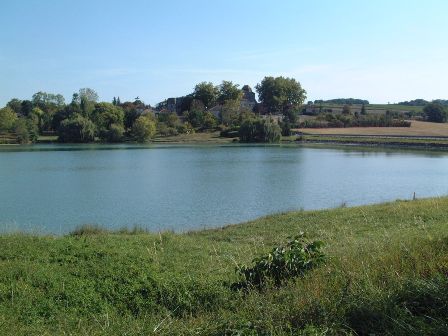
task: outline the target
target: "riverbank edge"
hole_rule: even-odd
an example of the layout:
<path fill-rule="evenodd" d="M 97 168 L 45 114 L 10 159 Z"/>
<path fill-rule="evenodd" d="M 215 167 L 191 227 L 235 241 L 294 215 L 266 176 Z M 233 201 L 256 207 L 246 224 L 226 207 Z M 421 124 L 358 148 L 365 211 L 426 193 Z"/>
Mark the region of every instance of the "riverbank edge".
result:
<path fill-rule="evenodd" d="M 340 146 L 361 147 L 394 148 L 401 148 L 425 150 L 439 150 L 448 151 L 448 139 L 432 137 L 383 136 L 376 136 L 352 135 L 348 136 L 328 135 L 318 135 L 304 134 L 297 136 L 284 136 L 278 144 L 307 144 Z M 218 132 L 210 133 L 198 133 L 190 135 L 186 135 L 167 137 L 158 137 L 147 143 L 148 144 L 181 145 L 179 144 L 192 145 L 227 145 L 240 143 L 237 138 L 232 138 L 220 137 Z M 36 144 L 59 144 L 58 141 L 45 139 L 43 140 L 39 139 Z M 10 144 L 0 144 L 0 147 L 22 146 L 19 144 Z M 139 144 L 131 141 L 124 141 L 126 142 L 114 143 L 115 144 Z M 108 144 L 110 143 L 96 142 L 94 144 Z M 72 145 L 68 143 L 63 143 L 66 145 Z"/>

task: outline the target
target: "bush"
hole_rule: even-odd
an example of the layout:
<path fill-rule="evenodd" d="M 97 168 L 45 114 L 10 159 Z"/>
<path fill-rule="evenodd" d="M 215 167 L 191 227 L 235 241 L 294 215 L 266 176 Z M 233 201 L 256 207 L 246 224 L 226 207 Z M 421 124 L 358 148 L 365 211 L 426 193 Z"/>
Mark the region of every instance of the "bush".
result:
<path fill-rule="evenodd" d="M 243 142 L 274 143 L 280 141 L 281 137 L 281 130 L 278 124 L 277 124 L 271 120 L 257 119 L 246 119 L 240 127 L 239 132 L 240 141 Z"/>
<path fill-rule="evenodd" d="M 108 142 L 118 142 L 122 141 L 123 137 L 125 131 L 124 128 L 121 124 L 112 124 L 109 129 L 109 130 L 106 131 L 104 136 L 103 139 L 104 139 Z"/>
<path fill-rule="evenodd" d="M 15 123 L 15 131 L 17 139 L 17 142 L 21 144 L 25 144 L 29 142 L 30 140 L 30 136 L 27 125 L 26 120 L 23 118 L 18 118 Z"/>
<path fill-rule="evenodd" d="M 136 119 L 132 128 L 132 134 L 136 141 L 139 142 L 144 142 L 148 141 L 155 136 L 156 132 L 156 123 L 154 119 L 149 115 L 142 115 Z"/>
<path fill-rule="evenodd" d="M 59 130 L 59 142 L 85 143 L 94 141 L 95 133 L 95 126 L 93 122 L 87 118 L 79 114 L 75 114 L 73 118 L 62 120 Z"/>
<path fill-rule="evenodd" d="M 426 120 L 431 122 L 435 122 L 442 123 L 447 121 L 448 114 L 445 108 L 445 107 L 440 104 L 436 103 L 431 103 L 427 105 L 426 105 L 423 110 Z"/>
<path fill-rule="evenodd" d="M 275 247 L 269 254 L 253 259 L 254 266 L 250 267 L 245 266 L 237 267 L 236 272 L 244 279 L 231 285 L 233 289 L 240 289 L 255 288 L 262 289 L 269 281 L 273 281 L 274 285 L 278 288 L 285 282 L 293 278 L 304 275 L 308 271 L 320 264 L 324 259 L 324 255 L 321 251 L 323 244 L 321 241 L 310 241 L 305 237 L 304 233 L 300 233 L 299 235 L 291 239 L 284 245 Z"/>

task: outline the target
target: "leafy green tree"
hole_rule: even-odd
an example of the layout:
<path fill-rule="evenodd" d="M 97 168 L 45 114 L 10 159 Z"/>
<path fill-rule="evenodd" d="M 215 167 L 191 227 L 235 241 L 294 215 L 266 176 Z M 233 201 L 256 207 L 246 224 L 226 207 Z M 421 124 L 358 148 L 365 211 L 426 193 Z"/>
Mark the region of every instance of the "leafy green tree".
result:
<path fill-rule="evenodd" d="M 160 113 L 158 117 L 158 122 L 166 124 L 167 127 L 172 128 L 177 128 L 179 127 L 181 123 L 179 118 L 176 113 L 172 112 L 170 113 Z"/>
<path fill-rule="evenodd" d="M 16 98 L 12 98 L 7 104 L 7 107 L 9 107 L 18 115 L 22 115 L 22 101 Z"/>
<path fill-rule="evenodd" d="M 140 115 L 140 114 L 136 106 L 131 102 L 125 102 L 122 104 L 118 104 L 117 102 L 117 106 L 119 106 L 123 109 L 124 113 L 124 126 L 126 130 L 127 130 L 131 129 L 135 121 Z"/>
<path fill-rule="evenodd" d="M 210 108 L 211 107 L 216 103 L 218 96 L 218 88 L 215 86 L 210 82 L 202 82 L 196 85 L 193 93 L 193 97 L 196 99 L 201 101 L 204 105 L 206 109 Z"/>
<path fill-rule="evenodd" d="M 33 108 L 33 103 L 29 100 L 25 100 L 21 102 L 21 114 L 24 116 L 28 116 L 31 112 Z"/>
<path fill-rule="evenodd" d="M 132 134 L 137 142 L 146 142 L 155 136 L 157 127 L 156 122 L 152 116 L 148 115 L 143 115 L 138 117 L 135 122 L 132 128 Z"/>
<path fill-rule="evenodd" d="M 233 82 L 229 81 L 223 81 L 221 85 L 219 85 L 218 91 L 219 89 L 218 97 L 217 99 L 220 104 L 225 104 L 225 102 L 230 101 L 235 101 L 239 102 L 241 99 L 243 94 L 238 84 L 234 84 Z"/>
<path fill-rule="evenodd" d="M 18 143 L 25 144 L 29 142 L 30 140 L 30 135 L 28 130 L 27 123 L 25 118 L 18 118 L 15 123 L 15 131 Z"/>
<path fill-rule="evenodd" d="M 281 131 L 282 136 L 290 136 L 291 134 L 291 124 L 288 118 L 284 118 L 284 120 L 280 122 L 279 127 L 280 125 Z"/>
<path fill-rule="evenodd" d="M 92 114 L 92 119 L 96 126 L 100 139 L 107 141 L 116 142 L 123 136 L 124 130 L 124 112 L 122 108 L 114 105 L 110 103 L 103 102 L 95 104 Z M 115 125 L 113 129 L 111 129 L 111 125 Z M 118 134 L 121 132 L 121 135 Z"/>
<path fill-rule="evenodd" d="M 239 125 L 240 105 L 239 101 L 233 100 L 226 100 L 223 105 L 220 114 L 220 119 L 221 123 L 227 126 L 231 127 Z"/>
<path fill-rule="evenodd" d="M 26 125 L 28 130 L 29 136 L 29 141 L 33 142 L 37 141 L 40 131 L 40 122 L 41 124 L 39 113 L 43 112 L 41 110 L 37 108 L 37 111 L 33 110 L 26 118 Z"/>
<path fill-rule="evenodd" d="M 44 112 L 38 107 L 34 107 L 28 117 L 33 119 L 33 123 L 36 124 L 37 127 L 40 133 L 42 131 L 43 123 Z"/>
<path fill-rule="evenodd" d="M 1 109 L 0 110 L 0 130 L 4 131 L 8 131 L 12 130 L 14 126 L 17 119 L 17 115 L 11 107 L 7 106 Z"/>
<path fill-rule="evenodd" d="M 123 140 L 124 132 L 125 132 L 124 128 L 122 124 L 111 124 L 105 136 L 105 140 L 108 142 L 119 142 Z"/>
<path fill-rule="evenodd" d="M 95 103 L 97 102 L 99 97 L 96 91 L 90 88 L 83 88 L 79 89 L 79 98 L 80 100 L 84 98 L 85 98 L 86 101 Z"/>
<path fill-rule="evenodd" d="M 68 119 L 77 114 L 82 114 L 81 108 L 80 105 L 77 101 L 78 101 L 78 94 L 74 93 L 76 94 L 73 94 L 73 98 L 70 104 L 67 105 L 63 108 L 57 111 L 55 115 L 53 116 L 51 124 L 52 124 L 52 129 L 58 131 L 63 120 Z"/>
<path fill-rule="evenodd" d="M 48 109 L 51 106 L 62 107 L 65 105 L 65 101 L 64 97 L 60 94 L 53 94 L 45 92 L 39 91 L 32 96 L 32 101 L 34 106 L 44 110 Z"/>
<path fill-rule="evenodd" d="M 263 105 L 268 109 L 269 113 L 283 114 L 287 113 L 290 114 L 292 113 L 287 111 L 297 111 L 306 98 L 306 91 L 301 86 L 299 82 L 292 78 L 278 77 L 265 77 L 260 83 L 256 85 L 256 91 L 258 92 L 259 98 Z"/>
<path fill-rule="evenodd" d="M 71 118 L 63 120 L 60 125 L 58 132 L 60 142 L 75 143 L 82 143 L 93 142 L 95 138 L 95 134 L 96 128 L 93 122 L 89 119 L 80 114 L 76 113 Z"/>
<path fill-rule="evenodd" d="M 248 119 L 244 121 L 240 127 L 239 133 L 240 141 L 243 142 L 249 142 L 272 143 L 279 142 L 281 138 L 281 130 L 278 124 L 273 121 L 269 119 L 265 120 L 266 119 L 257 118 L 259 119 Z"/>
<path fill-rule="evenodd" d="M 429 103 L 424 107 L 423 112 L 427 121 L 433 122 L 442 123 L 447 121 L 447 111 L 445 107 L 438 103 Z"/>
<path fill-rule="evenodd" d="M 217 125 L 217 118 L 210 112 L 206 111 L 204 114 L 202 127 L 206 129 L 212 129 L 216 127 Z"/>
<path fill-rule="evenodd" d="M 108 128 L 111 124 L 118 123 L 123 123 L 124 117 L 124 113 L 122 108 L 113 105 L 112 103 L 103 102 L 95 104 L 92 116 L 93 121 L 94 121 L 98 128 Z"/>
<path fill-rule="evenodd" d="M 80 90 L 79 88 L 79 93 L 74 93 L 73 96 L 72 103 L 76 103 L 80 107 L 82 115 L 85 117 L 90 118 L 91 114 L 93 111 L 95 107 L 95 105 L 98 100 L 98 95 L 95 90 L 94 90 L 90 88 L 81 88 Z"/>

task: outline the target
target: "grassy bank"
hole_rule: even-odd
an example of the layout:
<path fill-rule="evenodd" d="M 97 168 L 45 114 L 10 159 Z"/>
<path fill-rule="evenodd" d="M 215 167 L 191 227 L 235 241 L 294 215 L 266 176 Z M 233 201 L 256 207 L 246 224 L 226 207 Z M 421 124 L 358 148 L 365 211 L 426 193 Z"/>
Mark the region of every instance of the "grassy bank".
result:
<path fill-rule="evenodd" d="M 416 201 L 401 201 L 380 205 L 319 211 L 295 212 L 268 216 L 251 222 L 219 229 L 180 234 L 169 233 L 151 234 L 136 230 L 111 233 L 103 230 L 88 228 L 64 237 L 36 236 L 13 234 L 0 236 L 0 335 L 45 335 L 60 334 L 83 335 L 177 335 L 365 335 L 370 334 L 411 335 L 440 335 L 448 333 L 448 197 Z M 291 281 L 279 288 L 269 287 L 262 291 L 237 292 L 230 289 L 230 283 L 239 280 L 234 268 L 238 264 L 250 265 L 252 258 L 268 251 L 300 231 L 305 231 L 311 239 L 319 239 L 325 243 L 326 262 L 301 278 Z"/>
<path fill-rule="evenodd" d="M 439 149 L 448 149 L 448 139 L 403 137 L 379 136 L 359 136 L 337 135 L 315 135 L 307 134 L 298 138 L 296 136 L 285 138 L 283 142 L 293 142 L 297 141 L 303 143 L 319 143 L 330 144 L 353 145 L 375 146 L 392 147 L 401 147 Z"/>

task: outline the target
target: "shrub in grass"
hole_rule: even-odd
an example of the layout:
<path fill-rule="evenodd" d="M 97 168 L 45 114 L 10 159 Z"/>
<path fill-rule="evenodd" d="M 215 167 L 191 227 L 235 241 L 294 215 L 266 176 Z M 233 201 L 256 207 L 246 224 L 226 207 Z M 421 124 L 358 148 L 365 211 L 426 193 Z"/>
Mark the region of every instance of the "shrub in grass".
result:
<path fill-rule="evenodd" d="M 92 235 L 102 234 L 107 232 L 107 230 L 95 224 L 85 224 L 76 228 L 71 232 L 70 233 L 71 236 L 75 236 Z"/>
<path fill-rule="evenodd" d="M 244 266 L 237 267 L 236 271 L 242 277 L 242 281 L 234 283 L 230 286 L 234 289 L 244 289 L 253 288 L 262 289 L 268 282 L 272 282 L 277 288 L 289 280 L 303 275 L 324 261 L 324 255 L 321 251 L 323 244 L 321 241 L 311 241 L 307 239 L 304 233 L 300 234 L 288 240 L 286 244 L 276 247 L 269 254 L 253 259 L 254 265 L 250 267 Z"/>

